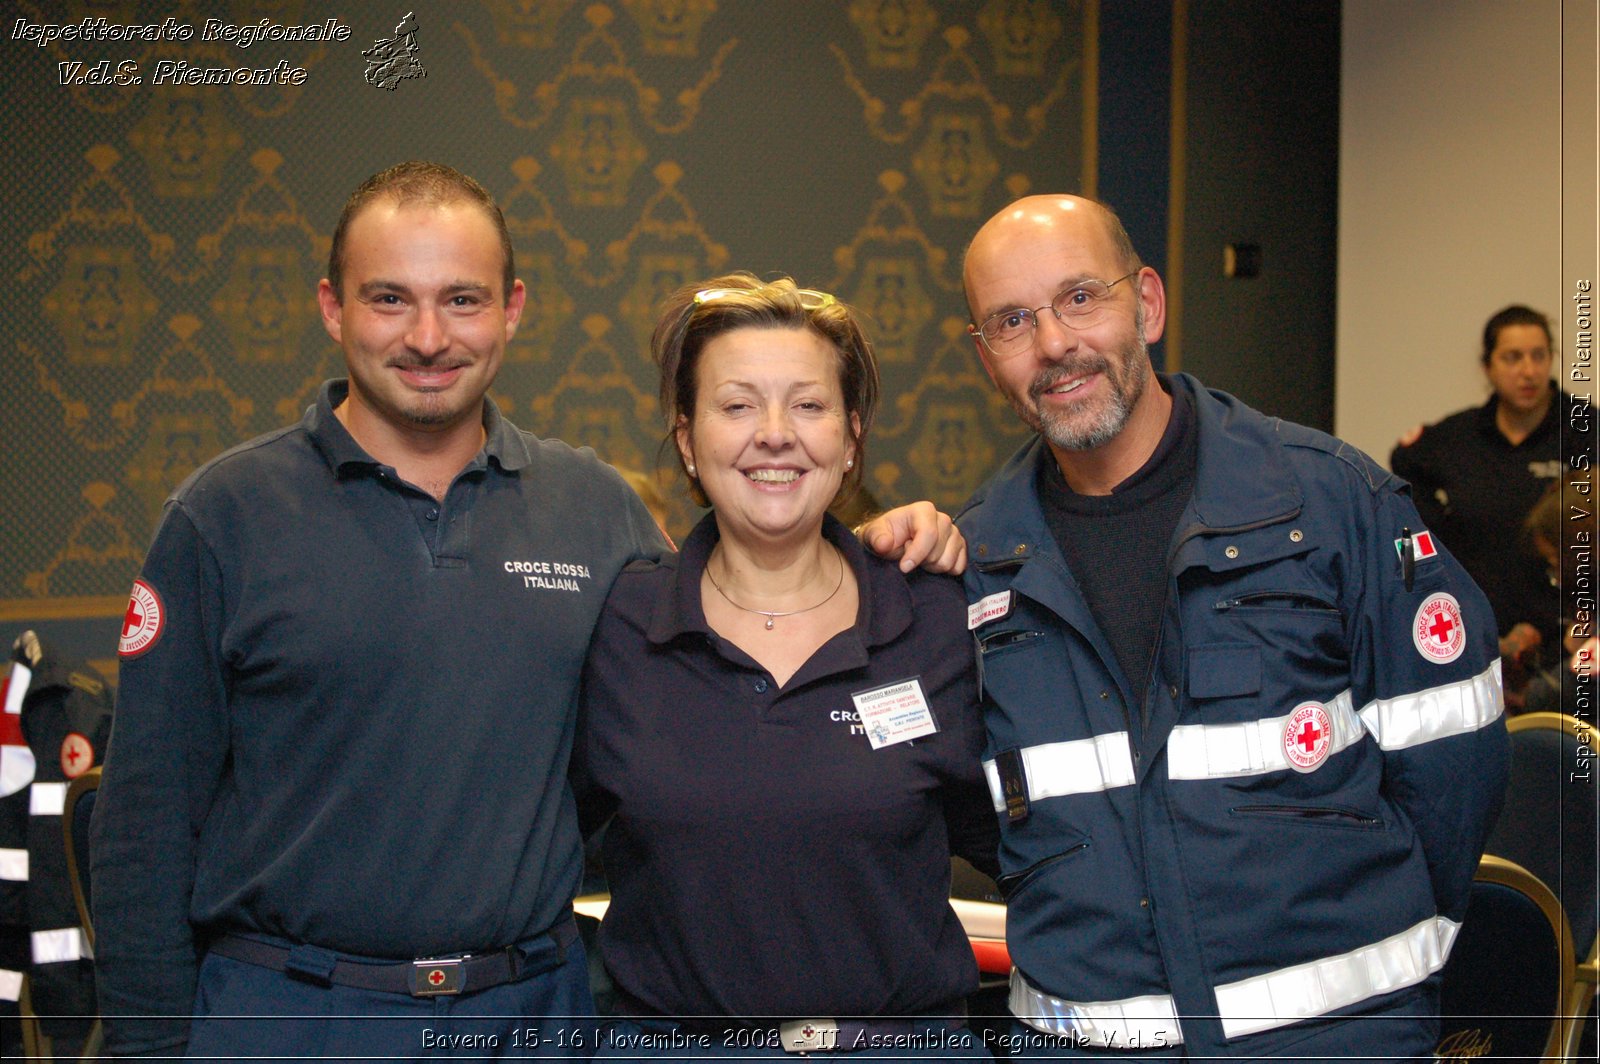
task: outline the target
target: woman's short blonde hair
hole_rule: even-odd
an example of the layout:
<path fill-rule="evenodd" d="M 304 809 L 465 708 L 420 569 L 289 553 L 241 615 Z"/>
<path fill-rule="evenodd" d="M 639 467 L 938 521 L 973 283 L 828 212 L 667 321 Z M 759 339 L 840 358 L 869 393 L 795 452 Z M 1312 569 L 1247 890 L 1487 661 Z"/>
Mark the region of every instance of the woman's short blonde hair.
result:
<path fill-rule="evenodd" d="M 659 395 L 668 431 L 662 446 L 676 453 L 675 438 L 680 420 L 691 419 L 695 408 L 698 359 L 707 342 L 723 333 L 745 327 L 809 329 L 827 341 L 838 354 L 839 381 L 845 402 L 846 426 L 857 451 L 854 466 L 846 472 L 836 501 L 852 496 L 859 488 L 865 467 L 864 444 L 875 414 L 879 392 L 879 373 L 873 352 L 850 307 L 830 297 L 821 302 L 786 276 L 766 283 L 748 272 L 736 272 L 683 287 L 667 299 L 651 340 L 652 356 L 660 372 Z M 684 470 L 693 497 L 700 506 L 708 505 L 697 479 Z M 705 292 L 716 297 L 696 299 Z"/>

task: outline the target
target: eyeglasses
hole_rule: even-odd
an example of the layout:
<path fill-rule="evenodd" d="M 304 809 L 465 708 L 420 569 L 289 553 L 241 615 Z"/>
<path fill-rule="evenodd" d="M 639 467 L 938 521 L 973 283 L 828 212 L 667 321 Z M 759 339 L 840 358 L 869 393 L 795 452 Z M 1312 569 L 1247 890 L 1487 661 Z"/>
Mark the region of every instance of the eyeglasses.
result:
<path fill-rule="evenodd" d="M 1018 308 L 1001 311 L 988 317 L 978 326 L 968 325 L 968 332 L 979 337 L 987 350 L 997 357 L 1009 357 L 1029 349 L 1033 344 L 1037 328 L 1039 312 L 1048 309 L 1066 326 L 1079 330 L 1091 327 L 1100 321 L 1110 304 L 1111 289 L 1140 272 L 1135 270 L 1110 282 L 1095 280 L 1080 281 L 1058 293 L 1047 306 L 1032 309 Z"/>
<path fill-rule="evenodd" d="M 829 293 L 808 289 L 796 289 L 792 293 L 798 298 L 803 310 L 817 310 L 837 303 L 836 297 Z M 694 304 L 701 305 L 726 298 L 740 296 L 762 291 L 762 289 L 730 288 L 700 290 L 694 295 Z"/>

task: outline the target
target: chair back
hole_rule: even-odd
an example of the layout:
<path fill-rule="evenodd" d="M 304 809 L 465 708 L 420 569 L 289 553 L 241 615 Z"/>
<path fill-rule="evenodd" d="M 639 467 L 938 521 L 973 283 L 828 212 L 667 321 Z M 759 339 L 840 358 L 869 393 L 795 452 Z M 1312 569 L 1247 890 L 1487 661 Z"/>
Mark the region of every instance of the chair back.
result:
<path fill-rule="evenodd" d="M 1515 1061 L 1534 1061 L 1558 1053 L 1567 1029 L 1562 1015 L 1574 980 L 1574 956 L 1570 931 L 1558 900 L 1547 887 L 1523 867 L 1494 856 L 1484 856 L 1475 877 L 1466 914 L 1444 969 L 1441 996 L 1441 1039 L 1434 1054 L 1439 1062 L 1481 1057 Z"/>
<path fill-rule="evenodd" d="M 66 792 L 61 821 L 64 835 L 67 870 L 80 923 L 91 951 L 94 945 L 94 933 L 91 916 L 91 895 L 89 849 L 89 825 L 101 777 L 101 767 L 97 765 L 72 780 Z"/>
<path fill-rule="evenodd" d="M 1572 716 L 1543 712 L 1514 716 L 1507 721 L 1511 750 L 1510 772 L 1504 808 L 1487 842 L 1486 851 L 1521 865 L 1547 884 L 1562 901 L 1576 943 L 1586 955 L 1595 943 L 1600 905 L 1595 857 L 1597 824 L 1594 774 L 1583 767 L 1591 762 L 1595 732 Z"/>

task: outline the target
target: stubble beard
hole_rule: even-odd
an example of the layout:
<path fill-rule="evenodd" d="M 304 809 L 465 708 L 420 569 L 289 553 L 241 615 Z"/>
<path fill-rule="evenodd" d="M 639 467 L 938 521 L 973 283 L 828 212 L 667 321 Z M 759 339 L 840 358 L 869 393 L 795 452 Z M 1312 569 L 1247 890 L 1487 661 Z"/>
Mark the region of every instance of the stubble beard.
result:
<path fill-rule="evenodd" d="M 1115 361 L 1099 355 L 1089 356 L 1047 368 L 1038 375 L 1029 386 L 1026 401 L 1016 394 L 1008 394 L 1011 404 L 1026 423 L 1056 448 L 1067 451 L 1091 451 L 1111 441 L 1122 431 L 1143 393 L 1149 377 L 1149 359 L 1142 309 L 1135 315 L 1136 335 L 1117 354 Z M 1086 373 L 1099 373 L 1109 390 L 1096 410 L 1046 413 L 1042 403 L 1043 395 L 1062 381 Z"/>
<path fill-rule="evenodd" d="M 442 401 L 433 401 L 425 400 L 414 405 L 404 412 L 408 422 L 417 427 L 430 428 L 449 424 L 460 416 L 460 411 L 445 406 Z"/>
<path fill-rule="evenodd" d="M 464 416 L 460 398 L 451 394 L 450 389 L 438 389 L 411 393 L 397 411 L 400 417 L 414 428 L 430 429 L 448 425 Z M 407 369 L 420 369 L 427 363 L 411 360 L 396 360 L 388 364 L 394 368 Z M 439 369 L 453 369 L 471 365 L 466 362 L 453 362 L 440 364 Z"/>

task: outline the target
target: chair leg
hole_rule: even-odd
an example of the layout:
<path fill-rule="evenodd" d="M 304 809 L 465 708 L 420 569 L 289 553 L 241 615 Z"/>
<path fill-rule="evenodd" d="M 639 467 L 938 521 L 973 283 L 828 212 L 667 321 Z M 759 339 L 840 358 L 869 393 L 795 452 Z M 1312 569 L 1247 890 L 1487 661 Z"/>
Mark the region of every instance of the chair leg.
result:
<path fill-rule="evenodd" d="M 1576 966 L 1573 990 L 1567 1002 L 1566 1030 L 1562 1048 L 1564 1059 L 1579 1059 L 1582 1040 L 1586 1027 L 1592 1023 L 1597 1000 L 1600 1000 L 1600 935 L 1594 942 L 1587 958 Z"/>
<path fill-rule="evenodd" d="M 1565 1025 L 1565 1034 L 1562 1047 L 1562 1060 L 1572 1060 L 1585 1059 L 1583 1043 L 1586 1032 L 1594 1028 L 1597 1002 L 1600 998 L 1600 987 L 1580 983 L 1569 1001 Z M 1589 1043 L 1593 1045 L 1593 1034 Z M 1588 1057 L 1593 1056 L 1592 1049 Z"/>

